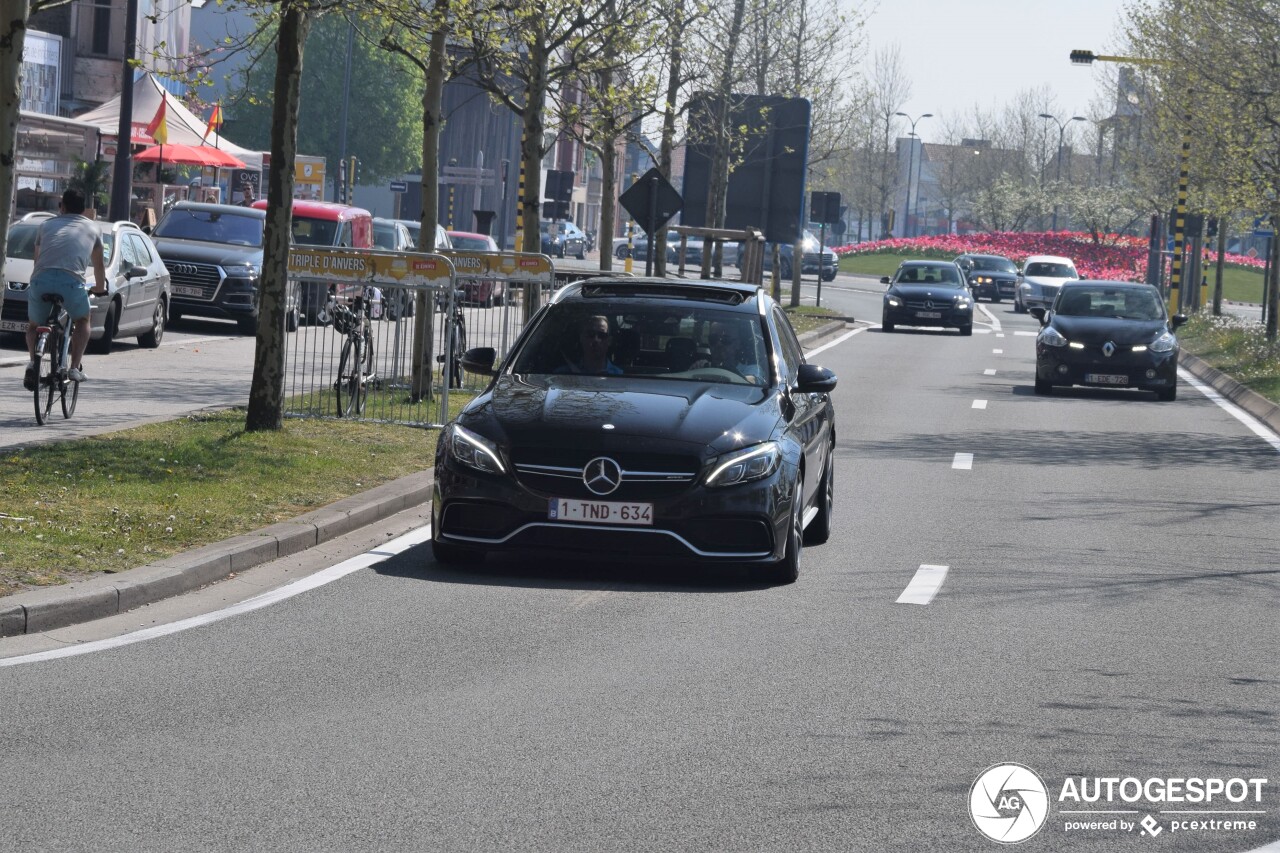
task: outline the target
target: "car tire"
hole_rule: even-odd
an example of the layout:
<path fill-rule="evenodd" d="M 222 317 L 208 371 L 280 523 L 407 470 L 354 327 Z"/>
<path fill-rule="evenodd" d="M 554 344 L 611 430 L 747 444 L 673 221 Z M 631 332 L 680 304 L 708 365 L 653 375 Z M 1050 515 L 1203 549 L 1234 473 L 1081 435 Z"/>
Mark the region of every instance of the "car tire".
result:
<path fill-rule="evenodd" d="M 298 309 L 294 309 L 287 314 L 286 319 L 286 332 L 296 332 L 300 325 L 300 319 Z"/>
<path fill-rule="evenodd" d="M 113 301 L 109 306 L 105 315 L 103 333 L 101 337 L 90 341 L 87 348 L 89 352 L 99 355 L 109 355 L 113 345 L 116 332 L 118 311 L 116 303 Z"/>
<path fill-rule="evenodd" d="M 784 260 L 780 263 L 779 270 L 781 280 L 790 280 L 792 277 L 792 267 L 790 263 Z"/>
<path fill-rule="evenodd" d="M 797 476 L 794 488 L 793 508 L 791 513 L 783 559 L 769 567 L 766 575 L 769 582 L 778 585 L 793 584 L 798 578 L 804 542 L 803 523 L 803 476 Z"/>
<path fill-rule="evenodd" d="M 166 306 L 163 300 L 158 300 L 153 313 L 152 325 L 150 329 L 136 338 L 140 347 L 152 349 L 159 347 L 164 334 L 166 319 Z"/>
<path fill-rule="evenodd" d="M 1014 309 L 1015 313 L 1023 314 L 1027 314 L 1027 308 L 1021 302 L 1015 298 Z"/>
<path fill-rule="evenodd" d="M 887 317 L 882 319 L 882 332 L 891 333 L 895 331 L 895 324 L 889 321 Z"/>
<path fill-rule="evenodd" d="M 443 542 L 433 539 L 431 543 L 433 556 L 437 563 L 444 565 L 465 565 L 483 562 L 485 555 L 484 551 Z"/>
<path fill-rule="evenodd" d="M 1167 388 L 1159 389 L 1155 392 L 1158 401 L 1165 402 L 1170 402 L 1176 400 L 1177 392 L 1177 388 L 1175 384 Z"/>
<path fill-rule="evenodd" d="M 1049 396 L 1052 392 L 1052 385 L 1048 382 L 1042 380 L 1037 377 L 1035 380 L 1034 390 L 1036 395 Z"/>
<path fill-rule="evenodd" d="M 832 518 L 834 499 L 834 468 L 833 464 L 834 446 L 829 449 L 817 506 L 818 510 L 817 514 L 805 529 L 804 534 L 804 542 L 805 546 L 821 545 L 826 543 L 830 537 L 832 526 Z"/>
<path fill-rule="evenodd" d="M 627 248 L 625 244 L 621 244 L 617 249 L 616 248 L 614 253 L 617 259 L 621 260 L 625 260 L 627 256 Z"/>
<path fill-rule="evenodd" d="M 970 324 L 959 327 L 959 332 L 961 336 L 972 336 L 973 332 L 973 328 L 972 324 Z"/>
<path fill-rule="evenodd" d="M 991 297 L 991 302 L 998 304 L 1002 301 L 1002 297 L 998 295 Z"/>
<path fill-rule="evenodd" d="M 576 257 L 579 260 L 585 260 L 586 251 L 584 250 L 580 250 Z"/>

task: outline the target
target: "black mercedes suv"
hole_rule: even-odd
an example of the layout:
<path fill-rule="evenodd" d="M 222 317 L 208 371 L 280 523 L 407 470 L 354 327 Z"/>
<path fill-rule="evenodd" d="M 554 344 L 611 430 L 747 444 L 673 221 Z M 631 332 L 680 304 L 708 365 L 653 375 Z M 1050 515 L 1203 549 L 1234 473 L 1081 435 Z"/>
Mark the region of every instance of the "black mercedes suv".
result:
<path fill-rule="evenodd" d="M 489 551 L 556 552 L 620 560 L 684 559 L 740 564 L 782 584 L 796 580 L 803 545 L 825 542 L 832 524 L 835 424 L 829 395 L 838 381 L 831 371 L 807 362 L 786 315 L 765 291 L 753 285 L 640 278 L 597 278 L 565 286 L 536 314 L 499 366 L 492 348 L 471 349 L 463 358 L 468 370 L 494 376 L 488 387 L 443 429 L 436 449 L 432 548 L 439 563 L 475 561 Z"/>
<path fill-rule="evenodd" d="M 262 268 L 265 211 L 243 206 L 180 201 L 171 208 L 154 228 L 151 237 L 171 274 L 172 286 L 171 321 L 186 315 L 235 320 L 242 334 L 256 334 L 258 310 L 257 288 Z M 296 307 L 287 314 L 287 329 L 296 331 L 298 319 Z"/>

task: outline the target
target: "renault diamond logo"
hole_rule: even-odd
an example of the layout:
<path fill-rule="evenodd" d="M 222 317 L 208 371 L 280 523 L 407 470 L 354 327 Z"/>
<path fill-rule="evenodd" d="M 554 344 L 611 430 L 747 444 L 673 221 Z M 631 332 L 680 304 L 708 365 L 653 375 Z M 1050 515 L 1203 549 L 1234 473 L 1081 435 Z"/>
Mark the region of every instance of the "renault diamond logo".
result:
<path fill-rule="evenodd" d="M 603 496 L 613 493 L 620 485 L 622 478 L 622 471 L 618 463 L 607 457 L 597 457 L 587 463 L 584 467 L 582 477 L 584 484 L 592 493 Z"/>
<path fill-rule="evenodd" d="M 1105 356 L 1109 358 L 1113 356 L 1116 350 L 1116 346 L 1113 342 L 1109 341 L 1102 346 L 1102 351 Z"/>

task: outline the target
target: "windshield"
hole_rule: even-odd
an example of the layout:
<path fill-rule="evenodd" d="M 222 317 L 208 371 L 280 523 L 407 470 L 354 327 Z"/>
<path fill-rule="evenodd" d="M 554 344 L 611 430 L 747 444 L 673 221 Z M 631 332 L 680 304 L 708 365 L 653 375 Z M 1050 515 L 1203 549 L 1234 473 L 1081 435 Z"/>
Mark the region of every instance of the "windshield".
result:
<path fill-rule="evenodd" d="M 950 285 L 948 286 L 960 287 L 961 283 L 959 270 L 953 265 L 945 266 L 912 266 L 900 268 L 896 281 L 900 283 Z"/>
<path fill-rule="evenodd" d="M 769 377 L 768 358 L 760 317 L 699 306 L 626 306 L 576 303 L 553 306 L 519 350 L 512 371 L 521 374 L 586 374 L 612 376 L 642 376 L 671 380 L 764 385 Z"/>
<path fill-rule="evenodd" d="M 223 244 L 262 247 L 265 219 L 235 213 L 215 212 L 174 208 L 168 212 L 154 230 L 153 237 L 160 238 L 198 240 Z"/>
<path fill-rule="evenodd" d="M 373 230 L 374 245 L 377 248 L 394 250 L 398 248 L 397 243 L 397 229 L 392 224 L 386 224 L 374 223 Z"/>
<path fill-rule="evenodd" d="M 466 251 L 476 251 L 481 252 L 496 251 L 495 247 L 490 245 L 489 241 L 483 238 L 454 235 L 451 239 L 454 249 Z"/>
<path fill-rule="evenodd" d="M 1068 287 L 1060 292 L 1055 310 L 1056 315 L 1072 317 L 1096 317 L 1141 320 L 1162 320 L 1165 316 L 1163 306 L 1153 290 L 1141 288 L 1089 287 Z"/>
<path fill-rule="evenodd" d="M 340 224 L 334 220 L 324 220 L 301 217 L 295 215 L 292 220 L 292 239 L 294 244 L 328 246 L 336 245 L 336 237 Z"/>
<path fill-rule="evenodd" d="M 30 260 L 34 260 L 35 239 L 39 228 L 39 224 L 17 224 L 10 228 L 7 246 L 7 256 L 11 258 Z"/>
<path fill-rule="evenodd" d="M 974 256 L 968 260 L 968 268 L 975 270 L 986 270 L 1013 273 L 1017 272 L 1016 266 L 1011 260 L 1001 257 L 994 257 Z"/>
<path fill-rule="evenodd" d="M 1067 264 L 1043 262 L 1036 262 L 1027 264 L 1023 275 L 1062 278 L 1078 278 L 1075 269 Z"/>

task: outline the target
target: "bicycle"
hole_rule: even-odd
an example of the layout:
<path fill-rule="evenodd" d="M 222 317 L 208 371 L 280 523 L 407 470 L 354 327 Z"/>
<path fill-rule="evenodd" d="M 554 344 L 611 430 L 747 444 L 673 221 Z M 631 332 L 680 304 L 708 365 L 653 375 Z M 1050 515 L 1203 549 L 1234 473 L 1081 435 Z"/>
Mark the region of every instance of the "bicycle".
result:
<path fill-rule="evenodd" d="M 338 302 L 335 289 L 330 288 L 328 301 L 322 310 L 321 322 L 330 320 L 335 330 L 345 337 L 341 350 L 335 387 L 338 417 L 364 414 L 369 386 L 374 380 L 375 350 L 371 325 L 371 301 L 366 290 L 354 298 L 350 307 Z"/>
<path fill-rule="evenodd" d="M 69 315 L 63 310 L 63 298 L 57 294 L 45 294 L 42 301 L 50 303 L 50 312 L 44 324 L 38 326 L 35 348 L 35 360 L 37 379 L 33 391 L 37 423 L 42 426 L 48 421 L 56 394 L 59 399 L 64 419 L 69 419 L 75 411 L 78 396 L 79 382 L 69 377 L 70 323 Z M 42 374 L 39 367 L 48 354 L 48 369 Z"/>
<path fill-rule="evenodd" d="M 461 388 L 463 372 L 462 365 L 462 355 L 466 351 L 467 343 L 465 318 L 461 302 L 466 293 L 462 290 L 454 290 L 453 311 L 446 321 L 444 340 L 444 351 L 437 356 L 437 362 L 444 364 L 442 371 L 442 381 L 452 388 Z M 436 299 L 437 305 L 442 311 L 447 310 L 447 306 L 442 296 L 438 294 Z M 451 353 L 452 357 L 446 364 L 446 359 Z"/>

